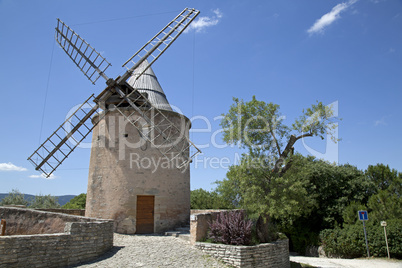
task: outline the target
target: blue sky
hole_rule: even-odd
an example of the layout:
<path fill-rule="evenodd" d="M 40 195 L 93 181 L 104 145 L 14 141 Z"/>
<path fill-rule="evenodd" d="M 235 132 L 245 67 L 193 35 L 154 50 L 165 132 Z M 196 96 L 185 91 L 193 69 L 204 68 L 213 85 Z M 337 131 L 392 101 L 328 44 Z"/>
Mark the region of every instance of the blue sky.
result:
<path fill-rule="evenodd" d="M 191 188 L 214 189 L 213 182 L 224 178 L 229 164 L 233 163 L 241 149 L 226 147 L 220 136 L 219 116 L 228 111 L 233 96 L 249 101 L 254 94 L 258 100 L 279 104 L 286 123 L 290 125 L 303 109 L 319 100 L 326 104 L 334 103 L 342 120 L 339 124 L 338 136 L 343 140 L 336 145 L 316 137 L 297 144 L 296 150 L 304 154 L 312 154 L 341 164 L 348 163 L 365 170 L 369 164 L 383 163 L 402 172 L 401 150 L 402 110 L 400 103 L 402 95 L 402 1 L 398 0 L 335 0 L 209 1 L 108 1 L 0 0 L 0 67 L 2 112 L 0 119 L 0 192 L 8 192 L 14 189 L 31 194 L 78 194 L 86 192 L 90 149 L 78 148 L 62 165 L 51 179 L 43 178 L 26 159 L 64 120 L 68 112 L 91 95 L 100 93 L 106 85 L 100 80 L 94 87 L 82 74 L 53 40 L 57 17 L 63 20 L 103 55 L 113 65 L 106 74 L 114 78 L 123 71 L 120 65 L 135 52 L 185 7 L 192 7 L 201 11 L 197 22 L 189 32 L 181 36 L 152 67 L 171 104 L 179 108 L 185 115 L 193 120 L 191 139 L 204 151 L 193 163 L 191 169 Z"/>

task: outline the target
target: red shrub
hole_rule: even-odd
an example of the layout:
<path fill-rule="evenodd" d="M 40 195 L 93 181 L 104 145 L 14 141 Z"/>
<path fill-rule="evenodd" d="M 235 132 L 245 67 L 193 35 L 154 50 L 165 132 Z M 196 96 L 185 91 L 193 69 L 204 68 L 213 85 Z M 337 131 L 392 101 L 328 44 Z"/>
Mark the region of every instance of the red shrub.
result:
<path fill-rule="evenodd" d="M 209 223 L 210 233 L 209 231 L 208 237 L 217 243 L 220 243 L 234 245 L 250 245 L 252 240 L 252 221 L 246 219 L 244 211 L 229 211 L 225 212 L 221 212 L 217 215 L 217 219 Z"/>

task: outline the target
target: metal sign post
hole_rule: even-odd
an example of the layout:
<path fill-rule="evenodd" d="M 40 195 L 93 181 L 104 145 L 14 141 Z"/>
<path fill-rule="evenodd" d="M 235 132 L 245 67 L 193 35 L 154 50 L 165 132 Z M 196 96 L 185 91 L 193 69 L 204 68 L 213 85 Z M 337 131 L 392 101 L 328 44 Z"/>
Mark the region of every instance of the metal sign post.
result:
<path fill-rule="evenodd" d="M 388 259 L 390 259 L 390 255 L 389 250 L 387 239 L 386 228 L 387 224 L 386 221 L 381 221 L 381 226 L 385 227 L 384 228 L 384 230 L 386 245 L 387 249 Z"/>
<path fill-rule="evenodd" d="M 368 219 L 368 215 L 367 211 L 366 211 L 360 210 L 362 211 L 358 211 L 358 216 L 360 221 L 361 220 L 363 223 L 364 232 L 366 245 L 367 253 L 368 258 L 370 258 L 368 243 L 366 229 L 365 225 L 365 221 L 369 220 Z"/>

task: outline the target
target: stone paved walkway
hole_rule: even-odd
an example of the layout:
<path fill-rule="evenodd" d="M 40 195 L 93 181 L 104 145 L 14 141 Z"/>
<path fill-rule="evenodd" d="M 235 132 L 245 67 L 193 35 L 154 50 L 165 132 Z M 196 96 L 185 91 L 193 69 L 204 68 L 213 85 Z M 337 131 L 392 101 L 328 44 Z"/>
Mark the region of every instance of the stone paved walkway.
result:
<path fill-rule="evenodd" d="M 228 267 L 224 263 L 204 254 L 190 245 L 187 241 L 170 236 L 148 235 L 130 235 L 114 234 L 114 247 L 108 252 L 99 258 L 91 262 L 80 265 L 79 267 L 109 267 L 113 268 L 138 267 L 142 267 L 146 268 L 151 267 L 176 267 L 183 268 L 192 267 L 196 268 L 209 267 L 217 267 L 221 268 Z M 373 268 L 382 267 L 393 268 L 402 268 L 402 261 L 377 259 L 363 260 L 365 259 L 334 259 L 291 256 L 290 261 L 309 264 L 315 267 L 330 268 Z"/>
<path fill-rule="evenodd" d="M 170 236 L 146 235 L 130 235 L 114 234 L 114 248 L 99 258 L 89 263 L 84 264 L 79 267 L 163 267 L 178 267 L 182 268 L 191 267 L 228 267 L 223 263 L 215 259 L 204 254 L 190 245 L 189 242 Z"/>
<path fill-rule="evenodd" d="M 402 261 L 398 260 L 376 259 L 346 259 L 324 258 L 307 257 L 299 256 L 291 256 L 290 259 L 291 261 L 299 263 L 308 264 L 315 267 L 324 268 L 402 268 Z"/>

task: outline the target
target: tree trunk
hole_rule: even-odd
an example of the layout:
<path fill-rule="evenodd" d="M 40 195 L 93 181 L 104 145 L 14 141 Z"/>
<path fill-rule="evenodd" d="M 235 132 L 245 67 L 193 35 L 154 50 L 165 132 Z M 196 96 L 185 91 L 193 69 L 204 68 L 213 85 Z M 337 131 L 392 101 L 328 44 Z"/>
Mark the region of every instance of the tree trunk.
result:
<path fill-rule="evenodd" d="M 258 219 L 256 224 L 256 228 L 257 236 L 261 244 L 262 243 L 266 243 L 277 240 L 278 236 L 277 231 L 275 227 L 272 223 L 270 217 L 266 214 L 262 215 L 260 215 Z"/>

